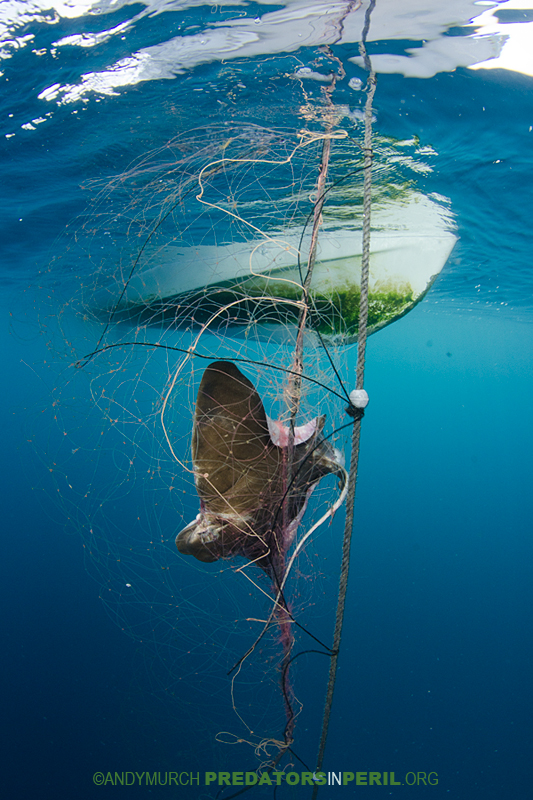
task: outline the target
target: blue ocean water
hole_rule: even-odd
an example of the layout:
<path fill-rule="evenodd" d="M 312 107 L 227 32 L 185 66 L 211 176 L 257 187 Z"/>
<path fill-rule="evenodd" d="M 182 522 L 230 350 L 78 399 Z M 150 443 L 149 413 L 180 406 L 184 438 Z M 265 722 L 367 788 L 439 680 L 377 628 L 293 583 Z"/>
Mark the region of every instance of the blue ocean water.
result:
<path fill-rule="evenodd" d="M 2 340 L 4 433 L 3 640 L 3 779 L 8 797 L 85 798 L 123 793 L 215 798 L 219 786 L 97 786 L 92 775 L 127 772 L 206 772 L 255 770 L 260 762 L 251 747 L 221 743 L 239 730 L 227 671 L 253 639 L 250 617 L 261 612 L 260 594 L 229 570 L 214 583 L 209 572 L 177 558 L 174 534 L 198 512 L 193 491 L 180 500 L 183 519 L 147 490 L 141 468 L 130 485 L 127 459 L 140 452 L 143 468 L 159 463 L 159 452 L 145 430 L 135 429 L 126 443 L 105 439 L 115 458 L 106 462 L 98 442 L 104 424 L 91 403 L 93 371 L 73 373 L 70 340 L 96 337 L 68 320 L 69 301 L 95 271 L 109 221 L 123 210 L 120 180 L 107 208 L 93 198 L 150 151 L 168 155 L 167 143 L 192 131 L 196 142 L 226 128 L 292 130 L 311 124 L 304 106 L 321 107 L 320 82 L 293 80 L 297 68 L 324 63 L 317 45 L 253 53 L 234 58 L 198 57 L 203 33 L 239 17 L 252 25 L 282 6 L 178 4 L 149 9 L 141 4 L 50 12 L 33 6 L 14 22 L 3 61 L 1 223 Z M 417 139 L 433 169 L 411 177 L 418 192 L 448 198 L 460 238 L 428 296 L 407 315 L 368 339 L 366 384 L 371 400 L 364 422 L 346 623 L 324 770 L 394 773 L 401 786 L 325 786 L 322 795 L 468 798 L 529 797 L 531 635 L 531 517 L 532 278 L 530 264 L 532 78 L 513 71 L 458 68 L 425 78 L 379 73 L 374 108 L 376 133 L 392 142 Z M 302 563 L 301 618 L 325 642 L 331 636 L 343 524 L 339 514 Z M 301 707 L 294 744 L 295 770 L 314 769 L 329 660 L 308 654 L 295 663 L 293 682 Z M 238 687 L 236 710 L 258 726 L 258 736 L 280 736 L 284 711 L 276 691 L 276 650 L 272 642 Z M 365 78 L 348 43 L 331 44 L 347 75 L 334 92 L 334 102 L 351 112 L 354 138 L 361 135 L 361 94 L 348 87 L 349 78 Z M 192 389 L 185 384 L 180 424 L 189 436 Z M 407 785 L 406 774 L 438 773 L 437 785 Z M 382 41 L 369 45 L 369 52 L 404 51 L 411 43 Z M 168 377 L 158 362 L 143 374 L 150 388 Z M 309 796 L 310 788 L 279 786 L 276 798 Z M 157 47 L 170 41 L 177 48 L 157 61 Z M 255 796 L 274 797 L 273 787 L 253 788 Z M 353 347 L 344 359 L 348 374 L 356 359 Z"/>

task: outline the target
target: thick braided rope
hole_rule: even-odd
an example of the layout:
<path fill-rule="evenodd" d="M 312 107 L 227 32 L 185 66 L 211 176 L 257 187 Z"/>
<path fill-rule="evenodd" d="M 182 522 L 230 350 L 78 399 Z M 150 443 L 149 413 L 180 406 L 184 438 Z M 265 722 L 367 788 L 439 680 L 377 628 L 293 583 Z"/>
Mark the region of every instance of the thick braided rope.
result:
<path fill-rule="evenodd" d="M 361 286 L 358 337 L 358 353 L 356 369 L 356 389 L 362 389 L 364 384 L 364 376 L 368 313 L 369 264 L 370 259 L 372 164 L 372 107 L 376 84 L 376 76 L 371 68 L 364 44 L 368 30 L 371 13 L 376 1 L 372 0 L 367 11 L 360 49 L 366 66 L 369 70 L 367 99 L 365 109 L 364 160 L 364 189 Z M 360 441 L 361 419 L 357 419 L 353 426 L 350 468 L 346 506 L 346 513 L 337 609 L 328 682 L 317 762 L 316 772 L 321 771 L 326 745 L 335 684 L 339 651 L 341 639 L 350 561 L 350 550 L 353 526 L 355 494 L 357 479 Z M 313 793 L 313 800 L 316 796 L 319 788 L 315 782 Z"/>

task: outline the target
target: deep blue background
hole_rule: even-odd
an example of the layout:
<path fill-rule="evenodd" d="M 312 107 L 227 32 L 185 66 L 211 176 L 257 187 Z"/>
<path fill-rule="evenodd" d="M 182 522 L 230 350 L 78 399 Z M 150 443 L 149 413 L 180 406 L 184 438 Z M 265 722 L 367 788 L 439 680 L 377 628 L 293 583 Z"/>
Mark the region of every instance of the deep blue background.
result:
<path fill-rule="evenodd" d="M 525 796 L 530 749 L 529 682 L 533 653 L 530 636 L 531 578 L 531 527 L 530 456 L 533 440 L 530 406 L 533 380 L 530 369 L 532 345 L 528 324 L 445 313 L 424 305 L 369 341 L 367 383 L 372 400 L 364 422 L 351 578 L 342 655 L 326 762 L 330 770 L 436 771 L 442 782 L 430 791 L 438 796 L 471 797 Z M 142 652 L 106 616 L 98 598 L 98 587 L 85 572 L 79 540 L 57 524 L 58 508 L 31 487 L 43 483 L 33 449 L 21 440 L 22 406 L 29 394 L 42 391 L 34 372 L 26 366 L 37 345 L 20 343 L 10 336 L 3 360 L 11 385 L 4 449 L 9 461 L 3 476 L 5 527 L 2 566 L 4 621 L 5 753 L 15 796 L 67 797 L 74 785 L 76 797 L 96 797 L 89 778 L 96 769 L 172 769 L 182 750 L 189 769 L 192 729 L 180 725 L 180 709 L 165 708 L 144 672 Z M 317 718 L 321 710 L 325 676 L 323 663 L 310 660 L 298 667 L 298 696 Z M 253 758 L 226 752 L 198 758 L 198 769 L 253 768 Z M 316 746 L 312 728 L 299 731 L 297 752 L 310 762 Z M 323 552 L 336 572 L 339 554 Z M 395 796 L 406 796 L 415 789 L 395 789 Z M 358 788 L 363 797 L 383 791 Z M 148 658 L 148 669 L 158 670 L 157 660 Z"/>
<path fill-rule="evenodd" d="M 532 539 L 531 455 L 533 451 L 530 221 L 533 210 L 531 170 L 533 108 L 531 79 L 513 73 L 456 71 L 423 82 L 381 75 L 375 100 L 379 132 L 402 138 L 416 134 L 439 153 L 436 172 L 420 180 L 420 188 L 450 196 L 461 238 L 446 269 L 427 299 L 406 317 L 369 339 L 366 386 L 372 399 L 364 422 L 347 618 L 325 767 L 329 770 L 434 771 L 440 775 L 436 788 L 335 789 L 335 795 L 452 797 L 461 800 L 524 798 L 530 795 Z M 235 66 L 233 76 L 259 70 L 255 88 L 216 112 L 213 97 L 192 101 L 192 88 L 219 79 L 220 65 L 205 65 L 175 81 L 150 82 L 86 105 L 54 107 L 53 117 L 29 132 L 19 126 L 51 108 L 35 98 L 42 89 L 72 73 L 95 69 L 102 53 L 85 51 L 83 67 L 70 50 L 36 71 L 29 51 L 5 63 L 8 91 L 1 102 L 5 130 L 17 135 L 2 142 L 1 236 L 3 420 L 2 631 L 2 776 L 6 798 L 86 798 L 123 793 L 175 795 L 172 789 L 97 788 L 91 781 L 95 770 L 255 769 L 253 754 L 213 742 L 214 723 L 232 710 L 225 694 L 186 711 L 159 691 L 167 668 L 114 625 L 98 597 L 103 588 L 87 573 L 78 532 L 60 514 L 46 468 L 30 442 L 36 427 L 50 428 L 50 375 L 42 364 L 49 357 L 34 308 L 42 271 L 56 252 L 56 238 L 85 204 L 84 183 L 119 172 L 138 154 L 162 144 L 199 114 L 212 121 L 250 119 L 295 125 L 292 83 L 287 81 L 272 101 L 271 75 L 288 68 L 284 61 Z M 306 710 L 294 749 L 309 766 L 314 762 L 328 664 L 312 659 L 299 661 L 295 679 Z M 320 555 L 320 571 L 330 575 L 329 604 L 337 581 L 341 524 Z M 46 28 L 35 25 L 35 47 L 45 47 Z M 246 615 L 245 593 L 235 588 L 234 600 Z M 214 664 L 212 679 L 217 686 L 225 680 L 221 666 Z M 354 98 L 341 86 L 337 102 Z M 179 790 L 180 796 L 200 797 L 198 790 Z M 316 622 L 327 638 L 328 619 Z M 278 797 L 301 795 L 284 787 Z M 192 655 L 189 684 L 196 680 Z M 197 680 L 210 683 L 205 670 Z"/>

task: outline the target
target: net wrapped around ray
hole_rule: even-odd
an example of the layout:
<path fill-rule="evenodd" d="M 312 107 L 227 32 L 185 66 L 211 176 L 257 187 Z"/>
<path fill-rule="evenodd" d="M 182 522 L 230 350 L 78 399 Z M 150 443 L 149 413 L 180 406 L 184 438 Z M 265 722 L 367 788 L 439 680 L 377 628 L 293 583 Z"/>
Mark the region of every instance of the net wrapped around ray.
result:
<path fill-rule="evenodd" d="M 342 498 L 345 481 L 341 456 L 347 434 L 346 351 L 357 332 L 362 206 L 361 151 L 356 132 L 341 128 L 342 109 L 324 132 L 324 124 L 296 131 L 220 126 L 188 133 L 139 161 L 96 193 L 89 214 L 77 224 L 67 252 L 57 266 L 66 281 L 48 286 L 56 309 L 55 293 L 68 293 L 69 268 L 77 264 L 76 284 L 58 319 L 60 341 L 74 366 L 58 394 L 58 406 L 69 411 L 67 453 L 56 475 L 64 505 L 84 535 L 88 563 L 102 584 L 102 596 L 110 612 L 130 634 L 164 654 L 169 666 L 164 690 L 174 694 L 190 650 L 206 654 L 191 680 L 196 686 L 223 685 L 231 668 L 232 703 L 239 716 L 240 732 L 221 736 L 252 742 L 267 764 L 292 742 L 299 706 L 288 678 L 300 610 L 311 605 L 308 594 L 302 601 L 301 578 L 316 572 L 306 552 L 307 534 L 322 535 L 317 523 L 329 523 Z M 423 171 L 417 144 L 380 139 L 376 148 L 376 204 L 388 221 L 393 205 L 410 212 L 424 208 L 428 218 L 447 218 L 445 204 L 421 198 L 410 174 Z M 203 579 L 228 575 L 253 589 L 256 611 L 240 612 L 241 632 L 230 630 L 228 609 L 238 605 L 225 583 L 226 608 L 218 599 L 217 618 L 232 643 L 222 653 L 204 622 L 213 616 L 214 595 L 205 590 Z M 375 281 L 369 324 L 377 330 L 409 309 L 425 292 L 394 275 Z M 284 723 L 276 710 L 261 733 L 237 683 L 243 680 L 245 697 L 256 674 L 264 687 L 265 665 L 257 672 L 253 660 L 272 663 L 284 711 Z M 67 491 L 63 482 L 72 462 L 86 454 L 86 479 Z M 327 185 L 318 189 L 325 140 L 331 142 Z M 309 287 L 305 283 L 314 230 L 319 231 L 315 267 Z M 128 497 L 137 499 L 127 519 L 114 515 L 113 505 Z M 223 435 L 229 432 L 233 450 L 245 445 L 242 459 L 224 450 Z M 223 479 L 232 488 L 245 473 L 246 489 L 228 496 Z M 184 589 L 183 570 L 195 576 Z M 173 546 L 181 535 L 181 555 Z M 135 623 L 128 619 L 135 602 Z M 317 200 L 326 201 L 316 216 Z M 213 469 L 225 475 L 213 481 Z"/>

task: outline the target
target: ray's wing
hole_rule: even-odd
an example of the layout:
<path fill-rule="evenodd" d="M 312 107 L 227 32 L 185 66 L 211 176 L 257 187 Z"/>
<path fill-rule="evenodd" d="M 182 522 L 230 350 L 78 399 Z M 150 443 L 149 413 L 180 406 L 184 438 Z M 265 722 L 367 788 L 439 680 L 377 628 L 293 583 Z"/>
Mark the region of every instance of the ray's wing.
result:
<path fill-rule="evenodd" d="M 290 431 L 280 422 L 268 420 L 261 400 L 254 386 L 232 362 L 219 361 L 211 364 L 205 371 L 199 387 L 193 426 L 192 452 L 196 484 L 201 503 L 201 511 L 197 518 L 177 535 L 176 544 L 181 554 L 194 556 L 201 561 L 208 562 L 238 554 L 257 561 L 269 551 L 288 548 L 296 529 L 298 520 L 304 512 L 312 487 L 325 475 L 344 471 L 332 446 L 321 437 L 326 417 L 320 416 L 295 429 L 295 441 L 292 479 L 287 479 L 283 467 Z M 288 502 L 288 516 L 281 515 L 280 511 L 285 498 Z"/>
<path fill-rule="evenodd" d="M 252 383 L 230 362 L 219 361 L 210 365 L 205 371 L 199 388 L 193 425 L 192 452 L 196 484 L 203 508 L 197 518 L 177 535 L 176 544 L 182 554 L 195 556 L 199 561 L 209 562 L 238 553 L 244 553 L 256 546 L 255 528 L 259 511 L 267 505 L 279 481 L 280 450 L 271 441 L 266 416 L 262 402 Z"/>
<path fill-rule="evenodd" d="M 215 511 L 219 510 L 221 498 L 231 493 L 237 484 L 243 485 L 243 477 L 245 485 L 257 482 L 261 474 L 265 480 L 272 469 L 272 457 L 275 449 L 270 438 L 265 411 L 259 395 L 250 381 L 230 362 L 219 361 L 212 364 L 204 371 L 198 394 L 193 428 L 192 451 L 198 492 L 205 505 Z"/>

